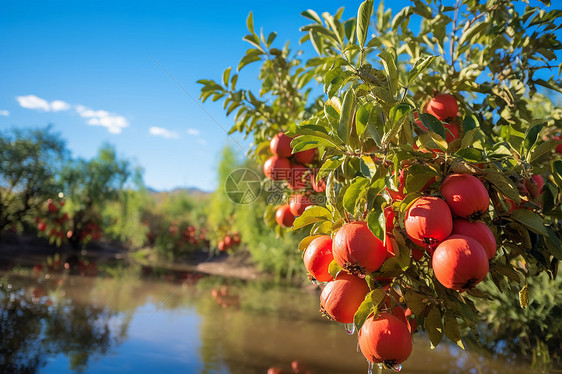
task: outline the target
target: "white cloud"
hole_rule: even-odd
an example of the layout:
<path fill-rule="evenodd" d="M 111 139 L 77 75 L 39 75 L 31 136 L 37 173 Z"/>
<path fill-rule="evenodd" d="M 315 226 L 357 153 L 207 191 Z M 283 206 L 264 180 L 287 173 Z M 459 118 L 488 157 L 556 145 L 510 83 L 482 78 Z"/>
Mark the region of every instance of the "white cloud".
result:
<path fill-rule="evenodd" d="M 60 100 L 55 100 L 50 103 L 46 100 L 38 97 L 34 95 L 29 95 L 25 96 L 20 96 L 15 98 L 23 108 L 40 110 L 47 111 L 64 111 L 70 109 L 70 104 Z"/>
<path fill-rule="evenodd" d="M 128 127 L 129 123 L 125 117 L 103 110 L 93 110 L 82 105 L 76 105 L 75 108 L 76 112 L 83 118 L 90 118 L 87 122 L 89 125 L 106 127 L 110 133 L 118 134 L 121 133 L 123 128 Z"/>
<path fill-rule="evenodd" d="M 196 136 L 200 134 L 200 131 L 196 129 L 190 128 L 189 128 L 186 130 L 187 134 L 191 135 Z"/>
<path fill-rule="evenodd" d="M 9 114 L 10 114 L 8 110 L 0 110 L 0 116 L 9 116 Z"/>
<path fill-rule="evenodd" d="M 171 131 L 161 127 L 154 126 L 149 129 L 149 133 L 152 135 L 159 136 L 170 139 L 173 138 L 177 138 L 180 136 L 175 132 Z"/>
<path fill-rule="evenodd" d="M 47 111 L 50 111 L 50 104 L 45 100 L 38 97 L 34 95 L 28 95 L 26 96 L 22 96 L 16 97 L 16 99 L 23 108 L 31 109 L 35 109 Z"/>
<path fill-rule="evenodd" d="M 127 119 L 123 116 L 103 110 L 94 110 L 82 105 L 75 105 L 74 108 L 81 117 L 88 119 L 86 124 L 94 126 L 101 126 L 107 128 L 110 133 L 118 134 L 122 132 L 122 129 L 129 126 Z M 72 106 L 68 103 L 61 100 L 55 100 L 49 103 L 48 101 L 33 95 L 15 97 L 16 99 L 23 108 L 57 112 L 60 111 L 68 111 Z"/>
<path fill-rule="evenodd" d="M 198 143 L 202 145 L 207 145 L 207 141 L 203 139 L 198 139 Z"/>
<path fill-rule="evenodd" d="M 50 107 L 52 111 L 64 111 L 69 110 L 71 106 L 67 103 L 61 100 L 55 100 L 50 103 Z"/>

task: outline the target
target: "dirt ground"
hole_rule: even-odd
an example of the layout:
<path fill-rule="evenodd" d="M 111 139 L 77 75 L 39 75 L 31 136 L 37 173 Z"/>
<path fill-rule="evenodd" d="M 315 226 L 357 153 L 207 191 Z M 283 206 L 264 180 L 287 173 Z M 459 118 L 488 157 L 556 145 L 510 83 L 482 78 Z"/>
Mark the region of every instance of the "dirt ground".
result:
<path fill-rule="evenodd" d="M 29 235 L 19 235 L 11 233 L 5 233 L 0 239 L 0 269 L 9 269 L 16 265 L 25 266 L 32 266 L 44 262 L 46 257 L 53 256 L 58 253 L 63 261 L 69 258 L 77 256 L 84 256 L 99 263 L 110 262 L 117 260 L 134 261 L 134 257 L 128 249 L 118 242 L 102 241 L 89 244 L 83 251 L 76 251 L 69 246 L 65 245 L 58 247 L 49 244 L 47 240 Z M 188 257 L 184 258 L 177 262 L 172 263 L 156 260 L 153 256 L 149 256 L 147 265 L 179 271 L 200 272 L 200 273 L 249 280 L 271 278 L 271 275 L 261 272 L 253 265 L 247 252 L 241 251 L 235 254 L 228 254 L 222 253 L 215 256 L 210 256 L 209 252 L 204 249 L 198 249 Z M 142 250 L 150 253 L 150 248 L 146 248 Z"/>

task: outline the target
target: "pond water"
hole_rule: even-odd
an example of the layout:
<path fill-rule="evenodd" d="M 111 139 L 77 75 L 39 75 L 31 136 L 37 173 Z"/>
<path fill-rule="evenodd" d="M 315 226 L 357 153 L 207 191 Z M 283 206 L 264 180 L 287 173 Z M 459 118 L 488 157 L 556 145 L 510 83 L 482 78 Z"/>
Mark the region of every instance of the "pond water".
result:
<path fill-rule="evenodd" d="M 266 373 L 270 367 L 279 367 L 292 374 L 291 365 L 295 360 L 311 374 L 344 373 L 367 373 L 367 362 L 357 350 L 356 336 L 347 336 L 342 325 L 328 321 L 320 315 L 318 306 L 319 290 L 312 288 L 308 290 L 270 285 L 261 283 L 236 281 L 181 272 L 156 272 L 149 268 L 132 269 L 118 269 L 107 272 L 110 276 L 100 277 L 88 271 L 73 275 L 68 272 L 47 272 L 40 269 L 19 269 L 0 273 L 0 373 L 207 373 L 251 374 Z M 403 366 L 403 373 L 529 373 L 533 372 L 473 353 L 463 351 L 452 345 L 442 344 L 435 350 L 430 350 L 428 339 L 416 333 L 414 350 L 410 358 Z"/>

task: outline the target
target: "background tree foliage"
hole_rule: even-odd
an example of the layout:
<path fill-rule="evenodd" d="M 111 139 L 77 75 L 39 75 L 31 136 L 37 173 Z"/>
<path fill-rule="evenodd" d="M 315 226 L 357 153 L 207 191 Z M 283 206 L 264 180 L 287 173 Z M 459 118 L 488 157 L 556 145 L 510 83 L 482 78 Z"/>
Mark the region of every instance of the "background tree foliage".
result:
<path fill-rule="evenodd" d="M 373 0 L 366 0 L 359 8 L 356 18 L 342 19 L 343 7 L 333 15 L 309 10 L 301 14 L 312 22 L 300 29 L 305 33 L 300 42 L 313 47 L 317 56 L 301 60 L 302 52 L 291 53 L 287 43 L 282 50 L 272 47 L 276 34 L 256 34 L 251 13 L 247 20 L 249 34 L 243 39 L 252 45 L 238 65 L 238 71 L 250 63 L 260 62 L 260 92 L 236 88 L 237 74 L 231 75 L 231 67 L 224 72 L 222 82 L 202 79 L 201 99 L 223 100 L 227 114 L 236 112 L 232 129 L 253 136 L 255 146 L 248 154 L 262 164 L 268 156 L 269 141 L 280 129 L 295 138 L 292 142 L 293 152 L 317 148 L 322 162 L 317 178 L 327 178 L 327 205 L 307 209 L 294 223 L 293 231 L 312 224 L 310 235 L 298 247 L 303 250 L 314 235 L 332 233 L 346 222 L 366 219 L 373 233 L 383 241 L 387 232 L 383 208 L 392 206 L 400 225 L 391 232 L 399 244 L 399 255 L 385 262 L 381 269 L 367 276 L 371 289 L 377 288 L 376 277 L 394 277 L 389 295 L 396 303 L 404 302 L 414 312 L 419 325 L 428 333 L 432 345 L 437 345 L 444 335 L 462 347 L 461 332 L 469 331 L 478 338 L 479 311 L 475 306 L 475 300 L 492 297 L 483 290 L 475 289 L 463 294 L 445 288 L 435 281 L 428 256 L 418 262 L 412 260 L 410 253 L 413 246 L 404 233 L 404 216 L 409 205 L 419 196 L 438 193 L 439 184 L 450 172 L 475 174 L 485 181 L 492 203 L 483 220 L 492 227 L 498 242 L 498 253 L 490 264 L 490 278 L 498 292 L 513 296 L 512 290 L 519 291 L 521 307 L 527 307 L 528 281 L 544 271 L 551 279 L 557 277 L 559 262 L 562 258 L 560 233 L 562 173 L 562 158 L 552 150 L 561 143 L 557 138 L 562 131 L 561 110 L 549 98 L 562 91 L 558 55 L 562 45 L 556 33 L 561 27 L 562 11 L 548 8 L 550 1 L 460 0 L 453 2 L 416 0 L 395 15 L 380 2 L 375 10 Z M 425 112 L 426 103 L 438 93 L 450 93 L 458 100 L 460 109 L 458 138 L 447 143 L 448 129 L 435 117 Z M 356 316 L 357 328 L 379 305 L 368 297 Z M 401 171 L 406 175 L 403 200 L 393 200 L 385 190 L 396 190 Z M 532 174 L 541 174 L 545 179 L 544 192 L 538 197 Z M 316 91 L 313 82 L 320 84 L 324 94 L 313 99 L 309 96 Z M 522 333 L 528 333 L 532 325 L 526 325 Z M 512 199 L 515 210 L 506 205 Z M 334 262 L 333 274 L 339 270 Z"/>

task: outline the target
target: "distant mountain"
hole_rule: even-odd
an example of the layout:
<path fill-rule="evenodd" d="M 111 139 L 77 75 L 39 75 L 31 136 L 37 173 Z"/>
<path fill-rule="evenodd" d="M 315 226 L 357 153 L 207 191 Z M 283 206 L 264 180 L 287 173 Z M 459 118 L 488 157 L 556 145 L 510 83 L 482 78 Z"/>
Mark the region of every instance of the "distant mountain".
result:
<path fill-rule="evenodd" d="M 151 187 L 147 187 L 148 192 L 153 195 L 158 195 L 167 194 L 172 195 L 185 193 L 191 196 L 200 197 L 208 196 L 212 192 L 205 191 L 200 189 L 196 187 L 178 187 L 173 189 L 169 191 L 159 191 Z"/>

